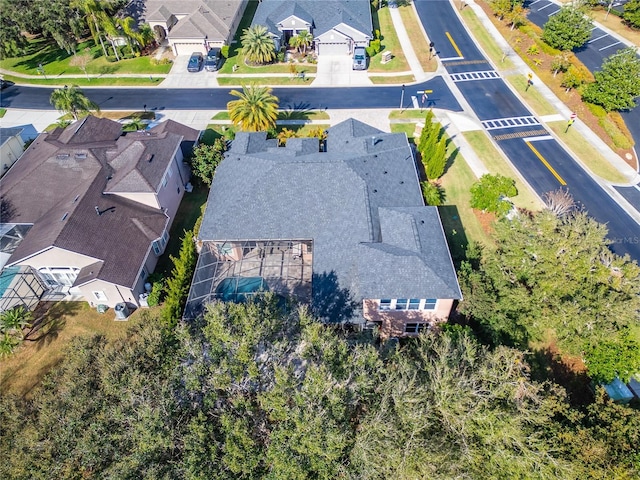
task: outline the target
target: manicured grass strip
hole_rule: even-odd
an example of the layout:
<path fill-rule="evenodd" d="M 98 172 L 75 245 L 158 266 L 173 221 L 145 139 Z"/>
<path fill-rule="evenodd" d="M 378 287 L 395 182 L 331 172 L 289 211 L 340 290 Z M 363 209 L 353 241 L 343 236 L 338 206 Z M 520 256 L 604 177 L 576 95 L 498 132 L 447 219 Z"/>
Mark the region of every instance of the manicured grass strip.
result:
<path fill-rule="evenodd" d="M 293 110 L 281 110 L 278 114 L 278 120 L 330 120 L 330 115 L 324 111 L 315 111 Z"/>
<path fill-rule="evenodd" d="M 398 84 L 396 85 L 405 84 L 409 84 L 415 82 L 415 77 L 412 75 L 404 75 L 400 76 L 395 76 L 391 77 L 387 76 L 369 76 L 369 79 L 375 84 Z"/>
<path fill-rule="evenodd" d="M 53 78 L 49 77 L 46 79 L 39 77 L 27 78 L 17 77 L 10 75 L 4 75 L 3 79 L 19 84 L 42 85 L 54 86 L 69 85 L 77 85 L 82 87 L 101 86 L 157 86 L 165 79 L 161 77 L 132 77 L 126 77 L 94 78 L 88 79 L 85 77 L 63 78 Z"/>
<path fill-rule="evenodd" d="M 525 100 L 526 104 L 530 106 L 537 115 L 550 115 L 558 113 L 558 110 L 546 100 L 535 86 L 536 85 L 531 86 L 528 90 L 526 89 L 527 79 L 524 75 L 510 75 L 505 78 L 516 89 L 521 97 Z"/>
<path fill-rule="evenodd" d="M 614 183 L 626 184 L 628 181 L 627 177 L 620 172 L 586 140 L 580 134 L 577 130 L 570 128 L 566 134 L 565 131 L 567 124 L 566 120 L 565 121 L 549 122 L 547 124 L 591 172 L 605 180 Z"/>
<path fill-rule="evenodd" d="M 411 5 L 398 7 L 398 9 L 407 32 L 411 32 L 409 36 L 415 53 L 419 60 L 422 67 L 425 72 L 433 72 L 437 70 L 438 65 L 435 55 L 429 60 L 429 45 L 427 40 L 423 34 L 422 35 L 423 30 L 416 15 L 415 11 Z"/>
<path fill-rule="evenodd" d="M 470 189 L 477 179 L 462 156 L 458 153 L 452 164 L 448 168 L 445 174 L 440 180 L 441 185 L 445 190 L 446 198 L 444 207 L 439 208 L 440 213 L 451 251 L 454 260 L 464 258 L 464 251 L 469 240 L 488 246 L 493 246 L 493 242 L 485 232 L 479 220 L 470 206 L 471 198 Z"/>
<path fill-rule="evenodd" d="M 507 176 L 515 180 L 518 195 L 512 199 L 514 203 L 517 207 L 534 211 L 541 210 L 543 206 L 537 196 L 533 193 L 528 185 L 524 183 L 514 170 L 511 164 L 505 160 L 488 137 L 484 131 L 467 131 L 462 134 L 482 162 L 492 174 L 499 174 Z"/>
<path fill-rule="evenodd" d="M 390 112 L 389 117 L 391 119 L 417 119 L 424 120 L 427 112 L 426 109 L 421 111 L 417 109 L 407 109 L 405 110 L 394 110 Z"/>
<path fill-rule="evenodd" d="M 3 118 L 5 115 L 7 110 L 5 109 L 7 108 L 0 108 L 0 118 Z"/>
<path fill-rule="evenodd" d="M 379 30 L 381 35 L 381 51 L 370 59 L 369 72 L 400 72 L 409 71 L 410 68 L 404 54 L 393 25 L 388 7 L 385 7 L 379 10 L 372 9 L 372 15 L 374 30 Z M 394 55 L 393 59 L 385 64 L 381 64 L 382 54 L 390 51 Z"/>
<path fill-rule="evenodd" d="M 501 48 L 485 28 L 475 13 L 471 8 L 464 8 L 461 12 L 462 18 L 474 37 L 493 62 L 498 70 L 508 70 L 515 67 L 513 63 L 508 57 L 504 58 L 504 53 Z"/>
<path fill-rule="evenodd" d="M 413 136 L 415 130 L 416 124 L 414 123 L 395 123 L 390 125 L 390 129 L 392 133 L 405 133 L 407 136 L 409 142 L 415 144 L 415 140 Z"/>
<path fill-rule="evenodd" d="M 294 78 L 288 77 L 218 77 L 218 84 L 222 86 L 260 85 L 310 85 L 314 78 L 312 77 L 306 77 L 303 79 L 298 77 Z"/>

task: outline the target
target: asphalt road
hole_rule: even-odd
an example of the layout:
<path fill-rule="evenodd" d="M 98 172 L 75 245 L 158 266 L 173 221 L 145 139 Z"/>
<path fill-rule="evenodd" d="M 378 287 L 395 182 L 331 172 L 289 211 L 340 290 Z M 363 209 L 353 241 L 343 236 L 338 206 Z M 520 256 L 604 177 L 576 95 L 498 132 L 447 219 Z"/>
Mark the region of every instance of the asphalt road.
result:
<path fill-rule="evenodd" d="M 149 109 L 161 111 L 166 109 L 175 110 L 226 110 L 227 102 L 236 98 L 229 95 L 230 87 L 203 89 L 101 88 L 82 88 L 83 92 L 104 110 L 142 109 L 144 104 Z M 402 97 L 402 86 L 390 87 L 296 88 L 274 88 L 273 93 L 278 97 L 281 108 L 304 110 L 305 109 L 357 109 L 380 108 L 399 108 Z M 27 109 L 53 109 L 48 100 L 53 88 L 19 86 L 15 85 L 0 91 L 0 106 Z M 430 106 L 455 111 L 463 110 L 441 77 L 436 77 L 419 85 L 411 85 L 411 92 L 407 89 L 404 96 L 404 107 L 411 107 L 411 95 L 416 90 L 434 90 L 429 96 Z"/>
<path fill-rule="evenodd" d="M 545 193 L 562 188 L 567 188 L 578 204 L 583 206 L 594 219 L 608 225 L 612 251 L 621 255 L 627 254 L 640 262 L 640 227 L 581 167 L 562 147 L 519 100 L 477 49 L 473 40 L 462 26 L 450 3 L 439 0 L 415 0 L 415 5 L 425 29 L 456 86 L 509 159 L 542 198 Z"/>
<path fill-rule="evenodd" d="M 591 37 L 586 44 L 574 52 L 581 62 L 592 72 L 599 70 L 605 58 L 615 53 L 619 50 L 627 46 L 601 29 L 596 27 L 592 31 Z M 528 19 L 535 24 L 542 28 L 552 14 L 556 13 L 561 9 L 558 5 L 548 0 L 526 0 L 524 5 L 528 10 Z M 636 146 L 640 145 L 640 105 L 636 100 L 636 107 L 627 111 L 620 112 L 634 139 Z M 639 206 L 637 202 L 633 204 Z"/>

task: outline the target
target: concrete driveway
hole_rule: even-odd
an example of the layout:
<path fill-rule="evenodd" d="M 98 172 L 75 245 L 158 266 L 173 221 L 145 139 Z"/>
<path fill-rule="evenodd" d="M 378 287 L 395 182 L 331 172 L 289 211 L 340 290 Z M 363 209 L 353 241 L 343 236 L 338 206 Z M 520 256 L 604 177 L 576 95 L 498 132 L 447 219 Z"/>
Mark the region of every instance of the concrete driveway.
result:
<path fill-rule="evenodd" d="M 168 88 L 208 88 L 217 87 L 218 84 L 215 72 L 208 72 L 202 69 L 198 72 L 187 72 L 187 66 L 190 55 L 179 55 L 174 60 L 173 66 L 165 79 L 160 85 L 161 87 Z"/>
<path fill-rule="evenodd" d="M 338 55 L 334 56 L 328 55 L 319 55 L 318 58 L 316 78 L 312 84 L 314 86 L 343 86 L 356 85 L 363 86 L 372 84 L 368 77 L 367 71 L 356 71 L 352 70 L 352 59 L 351 55 Z"/>

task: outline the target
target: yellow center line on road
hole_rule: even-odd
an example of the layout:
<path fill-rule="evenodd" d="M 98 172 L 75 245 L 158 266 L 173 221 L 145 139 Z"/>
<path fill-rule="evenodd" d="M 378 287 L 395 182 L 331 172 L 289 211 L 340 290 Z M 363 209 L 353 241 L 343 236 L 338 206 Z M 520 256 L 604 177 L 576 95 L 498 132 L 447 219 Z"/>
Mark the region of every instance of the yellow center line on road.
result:
<path fill-rule="evenodd" d="M 460 50 L 457 45 L 454 41 L 452 37 L 449 32 L 445 32 L 446 35 L 449 40 L 457 53 L 459 57 L 463 57 L 463 56 Z"/>
<path fill-rule="evenodd" d="M 565 186 L 568 184 L 564 180 L 553 168 L 541 154 L 537 150 L 529 141 L 525 141 L 526 144 L 532 151 L 548 169 L 560 183 L 561 185 Z"/>

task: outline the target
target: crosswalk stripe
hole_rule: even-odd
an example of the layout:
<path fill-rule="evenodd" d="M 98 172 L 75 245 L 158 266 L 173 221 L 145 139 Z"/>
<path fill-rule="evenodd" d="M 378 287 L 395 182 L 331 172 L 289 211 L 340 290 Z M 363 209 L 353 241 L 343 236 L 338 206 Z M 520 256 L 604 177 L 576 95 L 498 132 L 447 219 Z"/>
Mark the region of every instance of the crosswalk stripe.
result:
<path fill-rule="evenodd" d="M 446 61 L 450 62 L 445 65 L 448 66 L 469 65 L 474 64 L 486 64 L 489 62 L 486 60 L 462 60 L 450 61 L 446 59 L 441 59 L 441 61 Z"/>
<path fill-rule="evenodd" d="M 487 71 L 478 71 L 470 72 L 454 73 L 450 74 L 451 78 L 454 82 L 471 81 L 500 78 L 499 74 L 493 70 Z"/>
<path fill-rule="evenodd" d="M 482 126 L 487 130 L 498 129 L 527 126 L 532 126 L 541 124 L 540 123 L 535 116 L 525 116 L 521 117 L 500 118 L 496 119 L 485 120 L 481 122 Z"/>

